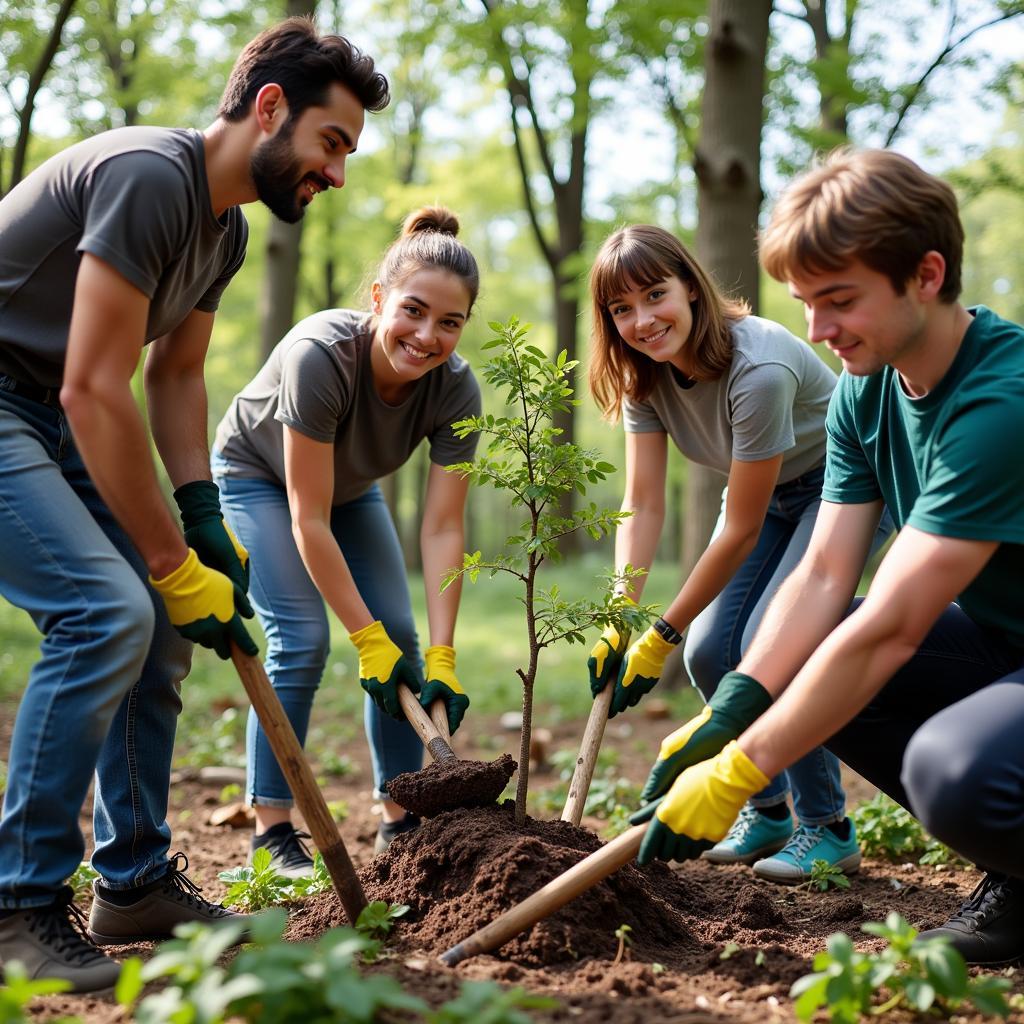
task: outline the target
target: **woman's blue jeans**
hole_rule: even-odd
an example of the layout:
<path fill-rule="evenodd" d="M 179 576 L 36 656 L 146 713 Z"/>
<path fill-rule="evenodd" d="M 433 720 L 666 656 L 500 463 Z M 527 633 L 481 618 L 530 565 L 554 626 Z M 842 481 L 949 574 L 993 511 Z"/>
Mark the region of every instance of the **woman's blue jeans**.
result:
<path fill-rule="evenodd" d="M 771 599 L 807 549 L 820 502 L 824 471 L 820 467 L 775 488 L 757 545 L 719 596 L 693 621 L 688 631 L 683 654 L 685 666 L 692 682 L 709 699 L 724 674 L 736 667 L 754 635 Z M 795 763 L 750 800 L 755 807 L 767 807 L 783 803 L 791 790 L 798 820 L 805 825 L 824 825 L 845 818 L 845 799 L 837 757 L 819 746 Z M 888 512 L 884 513 L 872 550 L 877 550 L 894 529 Z M 717 536 L 725 524 L 725 496 L 723 492 L 722 510 L 713 535 Z"/>
<path fill-rule="evenodd" d="M 291 531 L 291 517 L 285 488 L 272 481 L 226 475 L 223 457 L 213 455 L 214 475 L 220 489 L 224 512 L 234 532 L 250 553 L 250 598 L 267 638 L 266 670 L 300 742 L 305 743 L 315 693 L 321 681 L 329 650 L 329 625 L 323 599 L 306 571 Z M 331 526 L 363 601 L 417 670 L 423 671 L 401 548 L 391 516 L 379 488 L 375 486 L 355 500 L 331 509 Z M 372 759 L 376 798 L 386 797 L 387 782 L 398 774 L 422 768 L 424 746 L 411 726 L 382 714 L 367 696 L 364 700 L 364 723 Z M 255 714 L 250 713 L 247 731 L 247 801 L 265 806 L 292 807 L 293 797 Z M 356 678 L 346 684 L 358 687 Z"/>
<path fill-rule="evenodd" d="M 0 908 L 48 906 L 80 862 L 86 847 L 77 820 L 95 771 L 93 865 L 110 889 L 131 889 L 167 873 L 170 832 L 165 820 L 176 719 L 181 708 L 180 683 L 189 670 L 192 646 L 172 628 L 161 600 L 147 584 L 147 572 L 141 557 L 98 494 L 75 447 L 62 409 L 10 394 L 10 378 L 0 376 L 0 595 L 29 614 L 44 638 L 17 713 L 9 753 L 8 780 L 0 823 Z"/>

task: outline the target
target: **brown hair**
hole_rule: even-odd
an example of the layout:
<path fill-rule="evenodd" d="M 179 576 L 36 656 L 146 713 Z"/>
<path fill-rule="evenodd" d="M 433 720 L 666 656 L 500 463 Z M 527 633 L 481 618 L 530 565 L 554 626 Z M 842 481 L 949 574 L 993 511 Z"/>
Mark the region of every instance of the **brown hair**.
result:
<path fill-rule="evenodd" d="M 375 67 L 374 61 L 343 36 L 319 34 L 311 18 L 292 17 L 259 34 L 243 50 L 234 65 L 220 103 L 218 116 L 229 122 L 238 122 L 245 118 L 257 93 L 267 83 L 279 84 L 287 100 L 290 119 L 294 119 L 309 107 L 325 105 L 328 89 L 335 83 L 348 87 L 366 110 L 377 112 L 385 108 L 390 100 L 388 81 Z"/>
<path fill-rule="evenodd" d="M 945 259 L 946 271 L 939 298 L 948 304 L 954 302 L 961 292 L 961 268 L 964 234 L 954 193 L 949 185 L 925 171 L 905 156 L 886 150 L 855 151 L 842 147 L 796 180 L 781 196 L 759 241 L 760 262 L 767 272 L 782 282 L 801 272 L 816 273 L 839 270 L 855 260 L 888 277 L 897 295 L 902 295 L 926 253 L 935 250 Z"/>
<path fill-rule="evenodd" d="M 460 278 L 467 288 L 470 298 L 468 314 L 472 309 L 479 291 L 479 271 L 474 255 L 456 238 L 460 224 L 454 213 L 442 206 L 426 206 L 412 212 L 405 219 L 400 236 L 387 250 L 375 277 L 385 294 L 417 270 L 424 268 L 443 270 Z"/>
<path fill-rule="evenodd" d="M 653 225 L 632 225 L 615 232 L 601 246 L 590 273 L 590 290 L 593 306 L 592 346 L 588 378 L 590 390 L 606 420 L 617 421 L 624 396 L 640 402 L 649 397 L 660 371 L 659 364 L 631 349 L 622 339 L 607 308 L 610 301 L 632 287 L 648 288 L 674 275 L 696 292 L 692 302 L 693 324 L 687 346 L 692 354 L 696 380 L 715 380 L 730 366 L 733 352 L 730 326 L 750 313 L 745 302 L 727 298 L 686 248 L 672 233 Z"/>

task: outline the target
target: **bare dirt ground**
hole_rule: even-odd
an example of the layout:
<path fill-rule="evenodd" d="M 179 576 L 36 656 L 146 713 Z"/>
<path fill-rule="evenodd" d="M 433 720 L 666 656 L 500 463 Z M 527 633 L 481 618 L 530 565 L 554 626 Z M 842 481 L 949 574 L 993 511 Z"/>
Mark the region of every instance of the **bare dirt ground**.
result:
<path fill-rule="evenodd" d="M 554 997 L 559 1008 L 534 1014 L 537 1021 L 681 1024 L 795 1022 L 788 992 L 833 931 L 846 931 L 862 949 L 877 948 L 882 942 L 860 933 L 860 925 L 897 910 L 919 930 L 939 924 L 978 881 L 974 870 L 937 870 L 868 859 L 848 889 L 822 893 L 788 889 L 756 879 L 748 869 L 695 862 L 674 866 L 627 867 L 492 955 L 477 956 L 452 970 L 441 965 L 436 956 L 598 846 L 593 833 L 605 823 L 584 818 L 588 833 L 554 821 L 538 821 L 519 834 L 500 810 L 455 812 L 397 840 L 386 854 L 374 859 L 372 846 L 378 822 L 373 806 L 368 754 L 361 739 L 336 752 L 350 757 L 358 770 L 325 786 L 327 800 L 346 800 L 350 813 L 339 829 L 370 897 L 411 904 L 388 943 L 389 955 L 372 969 L 396 975 L 405 987 L 435 1006 L 455 995 L 461 978 L 488 978 Z M 226 891 L 216 873 L 245 862 L 249 830 L 211 825 L 208 818 L 220 805 L 220 786 L 181 779 L 171 790 L 172 849 L 188 854 L 191 875 L 213 899 Z M 635 713 L 609 725 L 604 747 L 619 751 L 619 773 L 642 782 L 659 741 L 672 724 Z M 515 755 L 516 734 L 503 732 L 496 721 L 470 719 L 455 740 L 461 756 L 490 760 L 506 751 Z M 33 1014 L 40 1022 L 71 1013 L 96 1024 L 125 1020 L 111 998 L 57 996 L 38 1001 Z M 288 934 L 297 939 L 313 937 L 345 919 L 333 893 L 293 911 Z M 553 727 L 553 748 L 575 748 L 583 722 Z M 625 960 L 613 965 L 619 943 L 614 932 L 622 924 L 630 924 L 633 945 Z M 851 804 L 874 793 L 857 777 L 846 776 Z M 114 956 L 151 955 L 150 943 L 112 949 Z M 555 776 L 534 769 L 531 791 L 555 784 Z M 982 1016 L 966 1011 L 955 1016 L 956 1024 L 978 1024 Z M 1008 970 L 1016 992 L 1024 991 L 1024 970 Z M 903 1023 L 917 1018 L 897 1012 L 884 1019 Z M 9 735 L 10 719 L 0 722 L 0 738 Z"/>

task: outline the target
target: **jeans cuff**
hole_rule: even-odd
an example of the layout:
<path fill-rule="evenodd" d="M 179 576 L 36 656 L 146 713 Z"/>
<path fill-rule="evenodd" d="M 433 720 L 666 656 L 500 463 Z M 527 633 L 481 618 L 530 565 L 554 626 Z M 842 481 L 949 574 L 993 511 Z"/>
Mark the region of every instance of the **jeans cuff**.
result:
<path fill-rule="evenodd" d="M 788 792 L 783 792 L 775 796 L 764 798 L 752 798 L 748 801 L 753 807 L 759 810 L 763 809 L 776 807 L 786 803 L 788 796 Z"/>
<path fill-rule="evenodd" d="M 126 892 L 149 885 L 160 880 L 171 871 L 172 865 L 170 861 L 166 861 L 156 866 L 144 875 L 127 882 L 111 882 L 101 875 L 99 881 L 103 888 L 111 891 Z"/>
<path fill-rule="evenodd" d="M 20 897 L 16 895 L 0 896 L 0 910 L 11 911 L 40 909 L 47 907 L 55 903 L 61 892 L 55 892 L 31 897 Z"/>
<path fill-rule="evenodd" d="M 265 797 L 254 794 L 246 798 L 245 803 L 247 807 L 261 806 L 284 809 L 290 809 L 295 806 L 293 797 L 281 798 Z"/>
<path fill-rule="evenodd" d="M 813 819 L 798 817 L 799 823 L 806 826 L 813 827 L 823 827 L 844 821 L 847 816 L 845 808 L 835 812 L 822 816 Z"/>

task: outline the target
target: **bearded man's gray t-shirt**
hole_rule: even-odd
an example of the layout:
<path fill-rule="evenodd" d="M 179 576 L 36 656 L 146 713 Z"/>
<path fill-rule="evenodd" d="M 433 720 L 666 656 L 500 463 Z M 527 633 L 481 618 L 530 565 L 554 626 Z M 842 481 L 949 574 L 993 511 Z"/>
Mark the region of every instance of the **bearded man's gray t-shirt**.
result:
<path fill-rule="evenodd" d="M 0 201 L 0 373 L 50 389 L 61 386 L 78 269 L 82 254 L 90 253 L 109 264 L 150 299 L 145 339 L 146 343 L 177 328 L 193 309 L 214 313 L 224 289 L 244 261 L 248 230 L 242 210 L 231 206 L 218 220 L 212 209 L 202 134 L 194 130 L 151 127 L 129 127 L 105 132 L 61 151 L 30 174 Z"/>
<path fill-rule="evenodd" d="M 728 475 L 732 461 L 758 461 L 784 454 L 778 482 L 788 483 L 824 462 L 826 442 L 825 416 L 837 379 L 832 370 L 821 361 L 809 347 L 776 322 L 749 315 L 732 325 L 733 359 L 727 371 L 716 381 L 681 383 L 668 364 L 662 365 L 651 394 L 642 402 L 625 399 L 622 407 L 624 430 L 634 433 L 665 432 L 688 459 Z"/>
<path fill-rule="evenodd" d="M 479 414 L 481 407 L 480 389 L 468 363 L 456 353 L 417 380 L 410 394 L 396 406 L 382 400 L 374 384 L 370 359 L 373 336 L 373 318 L 367 313 L 331 308 L 300 321 L 277 345 L 265 365 L 232 403 L 217 429 L 214 450 L 226 463 L 221 470 L 229 476 L 262 478 L 285 485 L 283 424 L 318 442 L 334 445 L 334 506 L 346 503 L 366 492 L 377 480 L 403 465 L 423 438 L 428 439 L 430 461 L 442 466 L 474 459 L 478 434 L 459 439 L 452 430 L 452 423 Z"/>

